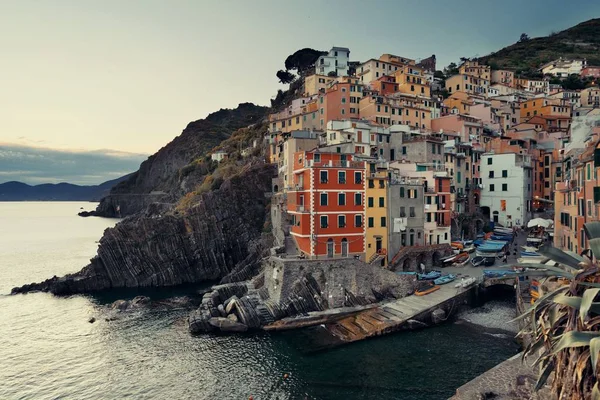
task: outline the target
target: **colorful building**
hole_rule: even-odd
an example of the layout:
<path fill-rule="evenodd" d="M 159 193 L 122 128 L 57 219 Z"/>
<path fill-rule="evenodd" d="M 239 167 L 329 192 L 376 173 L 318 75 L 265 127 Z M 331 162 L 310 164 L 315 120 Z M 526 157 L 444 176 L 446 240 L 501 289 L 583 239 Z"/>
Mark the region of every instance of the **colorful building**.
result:
<path fill-rule="evenodd" d="M 364 161 L 355 161 L 352 154 L 323 153 L 318 150 L 294 153 L 293 188 L 287 194 L 287 209 L 292 218 L 290 233 L 294 239 L 300 252 L 310 258 L 325 258 L 358 256 L 364 259 L 365 247 L 365 174 L 366 166 Z"/>
<path fill-rule="evenodd" d="M 387 265 L 388 230 L 389 229 L 388 206 L 388 190 L 389 182 L 387 162 L 381 162 L 371 161 L 367 162 L 366 187 L 366 234 L 365 239 L 366 245 L 365 249 L 367 262 L 373 261 L 376 257 L 381 256 L 381 266 Z"/>

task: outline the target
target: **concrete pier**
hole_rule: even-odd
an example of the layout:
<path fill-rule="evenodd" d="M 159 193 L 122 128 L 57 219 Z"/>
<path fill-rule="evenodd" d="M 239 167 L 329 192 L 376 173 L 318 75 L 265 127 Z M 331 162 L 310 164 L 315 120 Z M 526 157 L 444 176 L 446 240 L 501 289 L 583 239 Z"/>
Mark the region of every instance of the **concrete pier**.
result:
<path fill-rule="evenodd" d="M 427 327 L 442 322 L 458 309 L 461 305 L 467 303 L 478 289 L 476 284 L 468 288 L 455 288 L 453 283 L 441 286 L 440 290 L 424 296 L 410 296 L 395 300 L 381 303 L 371 308 L 349 313 L 347 309 L 345 315 L 337 315 L 330 313 L 310 313 L 305 317 L 285 319 L 276 322 L 265 327 L 264 330 L 285 330 L 313 326 L 318 326 L 318 331 L 309 347 L 313 351 L 322 348 L 329 348 L 393 332 Z M 435 317 L 431 316 L 435 310 Z"/>

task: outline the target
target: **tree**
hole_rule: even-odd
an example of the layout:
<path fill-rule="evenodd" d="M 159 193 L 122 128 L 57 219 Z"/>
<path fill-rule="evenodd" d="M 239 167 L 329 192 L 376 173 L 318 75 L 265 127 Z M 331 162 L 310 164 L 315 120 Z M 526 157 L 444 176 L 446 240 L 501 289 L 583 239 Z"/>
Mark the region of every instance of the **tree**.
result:
<path fill-rule="evenodd" d="M 443 70 L 445 76 L 448 77 L 455 75 L 459 73 L 459 71 L 458 67 L 456 63 L 453 62 L 448 65 L 448 66 L 444 68 L 444 72 Z"/>
<path fill-rule="evenodd" d="M 328 74 L 328 76 L 333 77 L 337 77 L 337 75 L 336 71 L 330 71 Z"/>
<path fill-rule="evenodd" d="M 277 78 L 279 78 L 280 83 L 284 84 L 288 84 L 292 82 L 293 82 L 296 77 L 295 75 L 289 72 L 283 70 L 279 70 L 276 74 Z"/>
<path fill-rule="evenodd" d="M 520 36 L 520 38 L 518 42 L 519 43 L 528 41 L 530 39 L 528 35 L 526 33 L 522 33 Z"/>
<path fill-rule="evenodd" d="M 440 70 L 436 70 L 434 73 L 434 77 L 436 78 L 443 79 L 445 80 L 446 78 L 445 74 L 441 71 Z"/>
<path fill-rule="evenodd" d="M 563 89 L 572 90 L 580 90 L 585 88 L 586 87 L 586 83 L 582 80 L 581 79 L 579 75 L 575 74 L 570 74 L 566 79 L 561 82 L 562 86 Z"/>
<path fill-rule="evenodd" d="M 322 55 L 326 55 L 327 52 L 320 51 L 309 48 L 305 48 L 299 50 L 292 54 L 287 57 L 285 61 L 285 67 L 287 71 L 295 70 L 299 75 L 303 75 L 309 70 L 314 67 L 316 60 Z"/>

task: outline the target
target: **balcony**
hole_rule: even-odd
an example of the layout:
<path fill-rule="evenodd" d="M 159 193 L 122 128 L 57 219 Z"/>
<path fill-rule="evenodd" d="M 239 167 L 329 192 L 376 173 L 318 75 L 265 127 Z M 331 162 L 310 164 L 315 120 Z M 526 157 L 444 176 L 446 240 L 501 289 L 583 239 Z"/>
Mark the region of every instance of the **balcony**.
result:
<path fill-rule="evenodd" d="M 309 211 L 306 207 L 305 205 L 296 205 L 295 207 L 295 211 L 297 212 L 304 213 L 308 213 Z"/>
<path fill-rule="evenodd" d="M 303 164 L 304 168 L 311 168 L 315 167 L 322 168 L 353 168 L 364 169 L 364 162 L 360 161 L 332 161 L 318 162 L 314 162 L 314 160 L 305 160 Z"/>

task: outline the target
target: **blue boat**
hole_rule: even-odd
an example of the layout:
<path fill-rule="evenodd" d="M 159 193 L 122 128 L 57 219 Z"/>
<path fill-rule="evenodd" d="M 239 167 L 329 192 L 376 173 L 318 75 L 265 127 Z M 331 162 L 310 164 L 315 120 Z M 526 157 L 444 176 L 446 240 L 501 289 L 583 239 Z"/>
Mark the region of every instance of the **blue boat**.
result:
<path fill-rule="evenodd" d="M 490 239 L 495 240 L 509 242 L 513 240 L 513 238 L 512 236 L 504 235 L 492 235 Z"/>
<path fill-rule="evenodd" d="M 541 257 L 542 255 L 536 252 L 521 251 L 521 257 Z"/>
<path fill-rule="evenodd" d="M 434 284 L 437 285 L 442 285 L 453 281 L 456 279 L 455 275 L 449 274 L 448 275 L 444 275 L 434 280 Z"/>
<path fill-rule="evenodd" d="M 436 270 L 432 271 L 428 272 L 430 273 L 422 274 L 418 274 L 418 279 L 421 280 L 433 280 L 438 278 L 442 275 L 440 271 L 434 271 Z"/>
<path fill-rule="evenodd" d="M 397 271 L 396 274 L 401 275 L 418 275 L 416 274 L 418 273 L 414 272 Z"/>
<path fill-rule="evenodd" d="M 483 273 L 484 277 L 489 278 L 496 278 L 508 276 L 517 274 L 515 273 L 517 272 L 510 270 L 484 270 Z"/>

